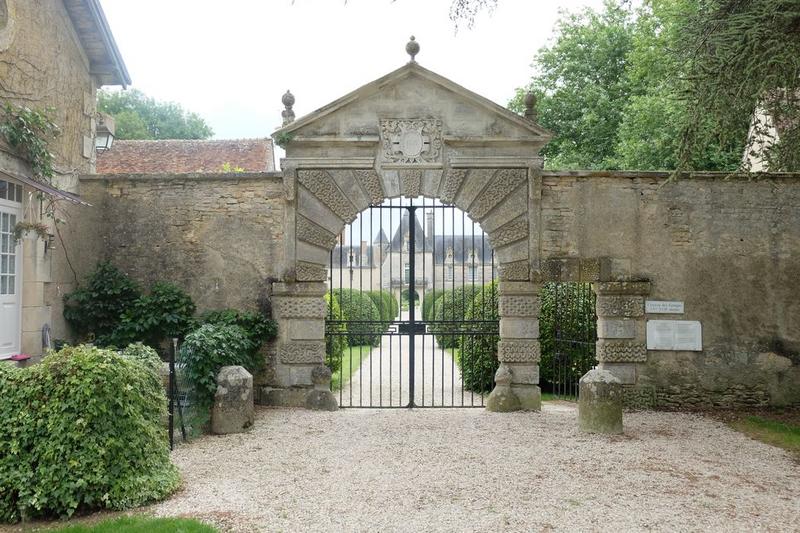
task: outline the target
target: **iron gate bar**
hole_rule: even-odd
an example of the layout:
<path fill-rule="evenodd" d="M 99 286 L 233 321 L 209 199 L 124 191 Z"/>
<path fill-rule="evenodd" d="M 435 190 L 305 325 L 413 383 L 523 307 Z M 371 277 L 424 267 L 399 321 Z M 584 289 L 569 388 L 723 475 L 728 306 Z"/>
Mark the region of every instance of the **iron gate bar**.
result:
<path fill-rule="evenodd" d="M 335 287 L 336 276 L 329 276 L 331 294 L 338 294 L 341 303 L 344 296 L 345 259 L 348 258 L 349 280 L 347 287 L 348 308 L 352 307 L 356 290 L 363 295 L 365 277 L 370 289 L 389 290 L 399 289 L 401 314 L 404 301 L 408 306 L 407 315 L 387 317 L 383 298 L 377 298 L 379 316 L 377 320 L 334 319 L 332 303 L 326 324 L 326 335 L 328 339 L 351 338 L 356 332 L 376 343 L 374 347 L 365 345 L 366 351 L 355 363 L 352 356 L 342 361 L 338 394 L 341 407 L 476 407 L 476 393 L 481 407 L 491 387 L 482 388 L 484 376 L 480 376 L 479 391 L 467 389 L 463 372 L 456 365 L 456 357 L 464 363 L 468 338 L 498 338 L 498 320 L 486 318 L 486 305 L 494 305 L 495 294 L 483 300 L 480 309 L 474 309 L 470 321 L 456 316 L 456 307 L 465 311 L 473 295 L 486 286 L 487 269 L 491 280 L 495 279 L 494 251 L 486 245 L 486 234 L 471 220 L 471 232 L 467 235 L 466 213 L 461 214 L 461 235 L 457 236 L 455 206 L 430 204 L 424 198 L 421 205 L 401 199 L 377 206 L 373 205 L 359 215 L 358 246 L 354 240 L 354 223 L 341 236 L 349 235 L 349 244 L 340 237 L 338 246 L 331 254 L 329 265 L 332 275 L 337 265 L 339 287 Z M 384 341 L 389 343 L 389 405 L 384 405 Z M 385 237 L 383 215 L 388 210 L 390 235 L 394 233 L 394 210 L 402 211 L 398 232 L 392 239 Z M 437 301 L 444 292 L 461 287 L 460 300 L 442 299 L 443 308 L 437 308 Z M 372 216 L 379 215 L 379 238 L 367 244 L 364 238 L 364 230 L 368 228 L 370 240 L 375 236 Z M 432 316 L 427 320 L 417 315 L 428 297 L 433 300 L 428 303 Z M 426 397 L 426 355 L 430 355 L 430 392 Z M 450 395 L 446 398 L 445 377 L 447 365 L 450 370 Z M 461 384 L 459 402 L 455 401 L 456 370 Z M 396 285 L 394 275 L 395 253 L 399 258 L 399 275 Z M 374 367 L 378 365 L 377 399 L 374 393 Z M 344 394 L 346 374 L 352 376 L 346 398 Z M 426 231 L 422 230 L 416 215 L 422 211 Z M 469 370 L 475 371 L 475 357 L 469 357 Z M 460 263 L 460 286 L 453 267 Z M 445 216 L 448 209 L 451 214 L 449 235 Z M 407 374 L 403 372 L 404 351 L 408 358 Z M 389 279 L 384 278 L 384 263 L 388 260 Z M 442 236 L 436 235 L 436 223 L 442 223 Z M 437 263 L 442 271 L 441 288 L 438 283 Z M 355 267 L 360 271 L 357 289 L 354 277 Z M 431 354 L 427 354 L 427 337 L 431 337 Z M 394 366 L 395 348 L 397 352 L 397 381 Z M 403 395 L 403 383 L 407 378 L 408 393 Z M 421 282 L 417 275 L 420 257 L 422 276 Z M 436 359 L 437 337 L 442 339 Z M 476 240 L 480 240 L 480 257 L 477 252 Z M 408 339 L 408 351 L 404 349 L 404 337 Z M 450 364 L 446 365 L 445 351 L 449 354 Z M 333 261 L 338 248 L 338 265 Z M 446 339 L 453 348 L 444 348 Z M 480 239 L 476 239 L 475 231 L 481 231 Z M 353 385 L 358 375 L 358 391 Z M 436 374 L 437 358 L 441 373 Z M 395 405 L 394 392 L 400 394 Z M 370 268 L 366 277 L 363 268 Z M 449 263 L 445 253 L 452 255 Z M 439 239 L 443 249 L 437 249 Z M 365 389 L 369 396 L 364 402 Z M 359 258 L 353 257 L 357 248 Z M 375 273 L 380 279 L 375 283 Z"/>

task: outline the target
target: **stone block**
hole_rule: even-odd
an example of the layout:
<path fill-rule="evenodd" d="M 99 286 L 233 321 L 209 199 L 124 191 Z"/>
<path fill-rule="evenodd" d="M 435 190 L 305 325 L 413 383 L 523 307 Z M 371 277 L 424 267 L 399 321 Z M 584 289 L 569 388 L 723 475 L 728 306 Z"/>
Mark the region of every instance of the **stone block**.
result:
<path fill-rule="evenodd" d="M 260 405 L 283 407 L 305 407 L 308 394 L 311 389 L 305 388 L 275 388 L 266 386 L 261 389 L 260 401 Z"/>
<path fill-rule="evenodd" d="M 636 321 L 627 319 L 599 319 L 597 322 L 597 332 L 598 338 L 605 339 L 632 339 L 636 337 Z"/>
<path fill-rule="evenodd" d="M 537 339 L 539 336 L 539 322 L 537 318 L 504 318 L 500 319 L 500 336 L 504 339 Z"/>
<path fill-rule="evenodd" d="M 512 375 L 509 369 L 505 365 L 501 365 L 495 375 L 495 387 L 488 397 L 486 405 L 487 410 L 493 412 L 510 412 L 522 410 L 522 405 L 519 399 L 511 388 Z"/>
<path fill-rule="evenodd" d="M 327 366 L 320 365 L 313 369 L 311 374 L 314 385 L 314 389 L 308 392 L 305 407 L 312 410 L 317 410 L 334 411 L 338 410 L 338 404 L 333 394 L 330 390 L 331 372 Z"/>
<path fill-rule="evenodd" d="M 511 384 L 511 392 L 517 397 L 521 410 L 534 411 L 541 411 L 541 392 L 540 387 L 533 385 Z"/>
<path fill-rule="evenodd" d="M 625 385 L 631 385 L 637 382 L 636 363 L 616 362 L 600 362 L 597 366 L 598 368 L 609 372 L 613 375 Z"/>
<path fill-rule="evenodd" d="M 22 314 L 22 332 L 41 332 L 42 327 L 51 320 L 52 311 L 50 306 L 40 306 L 36 307 L 23 307 Z"/>
<path fill-rule="evenodd" d="M 520 384 L 531 385 L 536 385 L 539 383 L 540 373 L 539 364 L 515 363 L 506 363 L 506 366 L 511 370 L 512 376 L 512 385 Z"/>
<path fill-rule="evenodd" d="M 250 427 L 254 422 L 253 376 L 241 366 L 226 366 L 221 368 L 217 378 L 217 388 L 212 409 L 211 429 L 213 433 L 218 434 L 240 433 Z"/>
<path fill-rule="evenodd" d="M 292 340 L 324 340 L 324 332 L 325 326 L 324 319 L 293 319 L 284 321 L 287 325 L 289 336 Z"/>
<path fill-rule="evenodd" d="M 578 406 L 578 419 L 580 431 L 589 433 L 612 434 L 621 434 L 623 430 L 623 387 L 621 382 L 608 371 L 600 369 L 593 369 L 586 373 L 580 380 L 580 392 Z"/>

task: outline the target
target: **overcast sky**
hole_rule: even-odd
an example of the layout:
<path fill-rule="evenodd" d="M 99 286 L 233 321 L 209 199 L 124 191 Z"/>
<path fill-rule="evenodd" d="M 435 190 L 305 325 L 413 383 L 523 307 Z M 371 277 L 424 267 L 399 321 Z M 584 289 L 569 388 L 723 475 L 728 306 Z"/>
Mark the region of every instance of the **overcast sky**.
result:
<path fill-rule="evenodd" d="M 462 28 L 457 32 L 448 17 L 449 0 L 281 0 L 100 0 L 132 78 L 133 86 L 160 100 L 175 101 L 204 117 L 220 139 L 269 136 L 281 124 L 281 95 L 289 88 L 296 97 L 295 111 L 298 118 L 408 62 L 405 45 L 410 35 L 415 35 L 422 49 L 416 59 L 424 66 L 504 106 L 517 88 L 525 84 L 532 74 L 531 63 L 535 51 L 548 42 L 560 9 L 575 10 L 588 6 L 599 8 L 603 0 L 501 0 L 496 12 L 479 17 L 473 29 Z"/>

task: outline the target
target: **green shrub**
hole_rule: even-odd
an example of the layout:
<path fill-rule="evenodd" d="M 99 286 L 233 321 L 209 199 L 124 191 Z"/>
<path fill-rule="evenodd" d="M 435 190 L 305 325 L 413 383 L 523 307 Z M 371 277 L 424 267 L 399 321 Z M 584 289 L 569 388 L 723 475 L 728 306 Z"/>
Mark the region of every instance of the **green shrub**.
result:
<path fill-rule="evenodd" d="M 463 321 L 465 316 L 467 306 L 479 288 L 473 285 L 466 285 L 445 291 L 435 302 L 436 311 L 434 317 L 434 321 Z M 460 324 L 439 324 L 432 324 L 430 330 L 437 334 L 436 339 L 439 345 L 444 348 L 458 348 L 460 333 L 463 329 Z"/>
<path fill-rule="evenodd" d="M 399 305 L 390 292 L 381 290 L 382 291 L 369 291 L 368 294 L 378 308 L 381 319 L 387 322 L 391 322 L 398 316 L 399 310 Z"/>
<path fill-rule="evenodd" d="M 177 286 L 167 282 L 156 282 L 152 287 L 149 295 L 142 295 L 124 310 L 120 318 L 119 324 L 111 334 L 98 338 L 97 343 L 102 346 L 123 346 L 136 342 L 142 342 L 157 349 L 165 339 L 176 337 L 182 337 L 194 327 L 195 323 L 193 317 L 195 306 L 190 296 Z"/>
<path fill-rule="evenodd" d="M 180 363 L 185 377 L 189 383 L 197 410 L 206 413 L 212 404 L 217 385 L 216 381 L 219 371 L 223 366 L 238 365 L 245 367 L 251 374 L 255 374 L 261 367 L 261 358 L 253 353 L 251 343 L 245 330 L 239 326 L 231 325 L 204 324 L 186 336 L 180 348 Z"/>
<path fill-rule="evenodd" d="M 206 312 L 199 319 L 200 324 L 206 324 L 236 326 L 241 327 L 245 332 L 249 342 L 251 343 L 251 352 L 253 355 L 260 350 L 264 343 L 274 339 L 277 335 L 277 322 L 266 318 L 263 314 L 256 312 L 239 311 L 232 309 L 225 309 Z"/>
<path fill-rule="evenodd" d="M 481 331 L 487 334 L 475 335 L 464 335 L 461 343 L 458 361 L 465 388 L 476 392 L 491 392 L 494 375 L 499 365 L 497 357 L 497 343 L 499 339 L 496 326 L 492 324 L 481 325 L 475 324 L 469 328 L 474 331 Z M 467 307 L 465 315 L 466 320 L 483 320 L 494 321 L 499 320 L 498 305 L 497 283 L 493 282 L 480 288 L 475 294 Z"/>
<path fill-rule="evenodd" d="M 433 317 L 434 304 L 437 298 L 439 298 L 443 293 L 443 291 L 439 289 L 432 289 L 432 290 L 425 292 L 423 296 L 422 307 L 422 317 L 424 321 L 428 321 L 433 320 L 434 316 Z"/>
<path fill-rule="evenodd" d="M 563 383 L 576 383 L 585 372 L 595 364 L 595 350 L 586 348 L 584 344 L 561 342 L 559 348 L 562 357 L 568 361 L 567 365 L 560 364 L 558 369 L 554 370 L 556 346 L 555 332 L 556 326 L 556 300 L 562 301 L 559 320 L 560 334 L 562 339 L 573 339 L 586 338 L 591 344 L 596 336 L 595 302 L 593 293 L 580 283 L 545 283 L 541 289 L 540 336 L 541 353 L 540 370 L 540 381 L 545 386 L 553 384 L 558 380 Z"/>
<path fill-rule="evenodd" d="M 152 366 L 110 350 L 81 345 L 50 353 L 41 364 L 20 369 L 0 364 L 0 441 L 4 450 L 0 455 L 0 521 L 13 522 L 34 517 L 69 516 L 79 510 L 131 508 L 167 496 L 179 486 L 178 470 L 170 462 L 166 429 L 163 425 L 167 403 L 159 375 Z"/>
<path fill-rule="evenodd" d="M 162 365 L 162 360 L 156 350 L 139 342 L 138 343 L 130 344 L 120 352 L 125 357 L 142 362 L 152 368 L 159 372 Z"/>
<path fill-rule="evenodd" d="M 348 346 L 347 336 L 342 334 L 340 335 L 332 334 L 334 335 L 326 335 L 326 364 L 334 374 L 341 369 L 343 355 Z M 333 320 L 339 321 L 343 320 L 342 310 L 337 298 L 329 292 L 325 294 L 325 299 L 327 306 L 326 318 Z M 338 324 L 335 326 L 328 326 L 328 331 L 334 333 L 344 333 L 348 330 L 344 324 Z"/>
<path fill-rule="evenodd" d="M 125 274 L 108 262 L 103 262 L 98 264 L 94 272 L 87 277 L 84 285 L 64 296 L 64 317 L 80 336 L 91 339 L 109 335 L 119 326 L 121 314 L 142 296 L 139 286 Z"/>
<path fill-rule="evenodd" d="M 347 321 L 377 321 L 377 324 L 361 324 L 349 323 L 347 337 L 349 346 L 368 345 L 377 346 L 384 328 L 380 322 L 381 318 L 378 308 L 368 294 L 352 289 L 343 289 L 333 292 L 339 301 L 343 317 Z"/>

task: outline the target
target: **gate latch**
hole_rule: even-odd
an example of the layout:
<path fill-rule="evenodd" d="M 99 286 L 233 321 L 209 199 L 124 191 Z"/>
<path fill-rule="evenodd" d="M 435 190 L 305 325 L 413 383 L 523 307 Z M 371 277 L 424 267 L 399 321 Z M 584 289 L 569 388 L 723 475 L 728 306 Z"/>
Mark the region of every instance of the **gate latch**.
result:
<path fill-rule="evenodd" d="M 403 322 L 398 324 L 398 332 L 405 335 L 412 334 L 426 334 L 426 324 L 423 322 L 416 322 L 412 323 L 408 322 Z"/>

